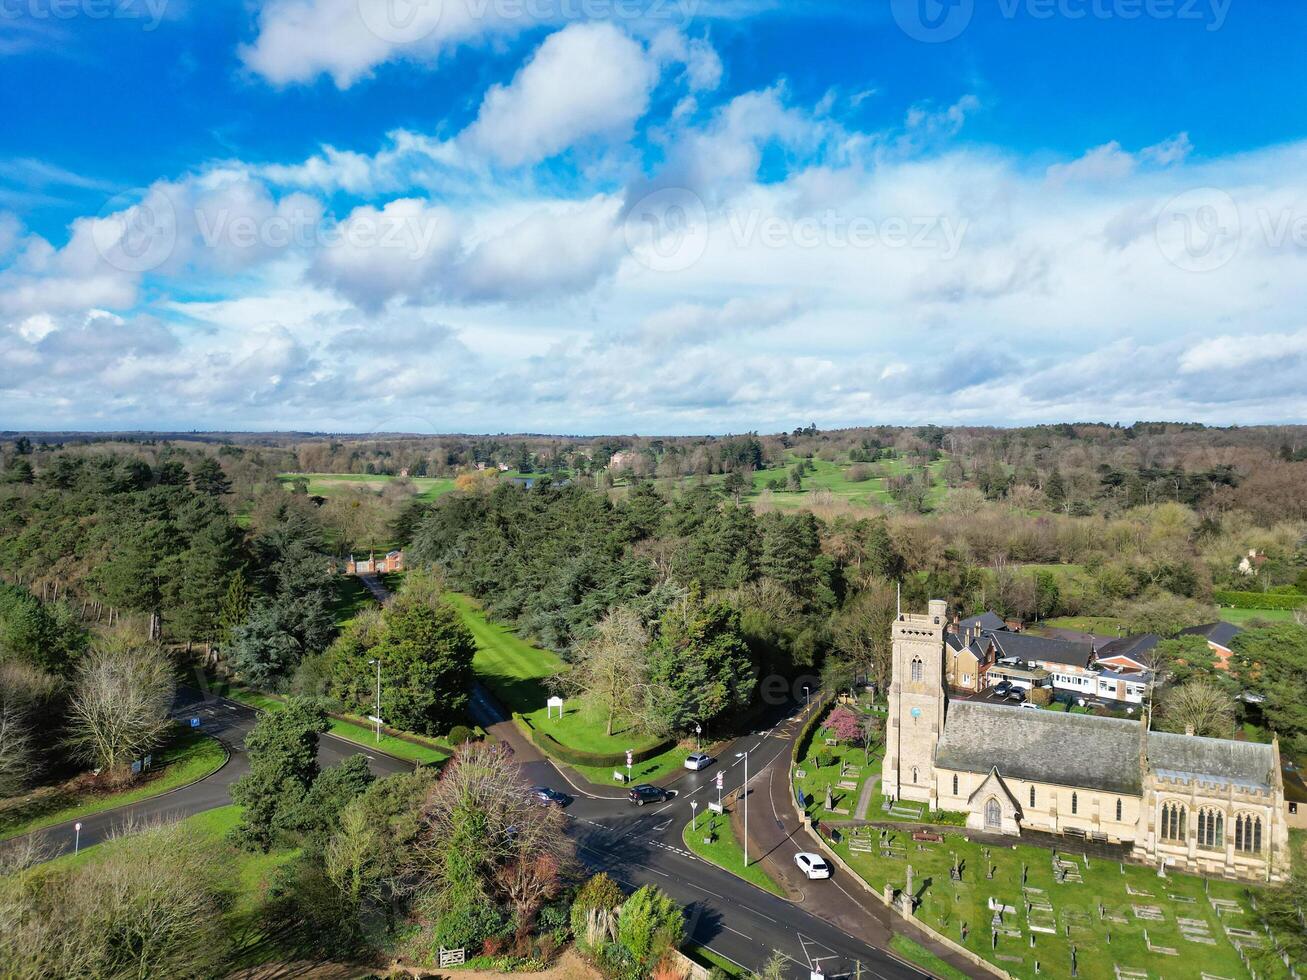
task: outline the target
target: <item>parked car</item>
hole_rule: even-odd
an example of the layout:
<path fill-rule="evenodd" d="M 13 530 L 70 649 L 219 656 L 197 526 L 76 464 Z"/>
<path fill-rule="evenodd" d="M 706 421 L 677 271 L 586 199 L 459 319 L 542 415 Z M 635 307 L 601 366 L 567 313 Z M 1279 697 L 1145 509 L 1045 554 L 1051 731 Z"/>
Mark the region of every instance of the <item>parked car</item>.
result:
<path fill-rule="evenodd" d="M 1007 695 L 1012 688 L 1012 683 L 1008 680 L 1003 680 L 993 686 L 994 692 L 999 695 Z"/>
<path fill-rule="evenodd" d="M 662 802 L 671 798 L 673 794 L 669 791 L 651 784 L 641 784 L 632 788 L 628 795 L 629 800 L 638 806 L 642 806 L 650 802 Z"/>
<path fill-rule="evenodd" d="M 553 806 L 564 807 L 571 802 L 571 798 L 565 794 L 544 786 L 532 786 L 529 794 L 538 801 L 541 806 Z"/>
<path fill-rule="evenodd" d="M 1020 688 L 1012 688 L 1006 695 L 1006 700 L 1017 702 L 1022 702 L 1026 700 L 1026 692 Z"/>
<path fill-rule="evenodd" d="M 809 852 L 799 852 L 794 859 L 797 866 L 809 880 L 826 879 L 831 877 L 831 867 L 820 855 Z"/>
<path fill-rule="evenodd" d="M 1027 701 L 1023 701 L 1019 706 L 1023 708 L 1033 709 L 1040 710 L 1041 706 L 1033 702 Z"/>
<path fill-rule="evenodd" d="M 684 768 L 693 771 L 701 771 L 710 765 L 714 760 L 711 756 L 701 752 L 696 752 L 689 755 L 684 762 Z"/>

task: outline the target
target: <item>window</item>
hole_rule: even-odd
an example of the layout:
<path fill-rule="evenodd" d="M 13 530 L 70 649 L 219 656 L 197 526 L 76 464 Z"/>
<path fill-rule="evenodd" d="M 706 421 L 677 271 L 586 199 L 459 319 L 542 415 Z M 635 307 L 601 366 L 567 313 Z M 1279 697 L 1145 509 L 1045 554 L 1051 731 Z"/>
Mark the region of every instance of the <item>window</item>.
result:
<path fill-rule="evenodd" d="M 1262 826 L 1260 817 L 1244 814 L 1236 817 L 1235 836 L 1235 850 L 1244 853 L 1260 853 L 1261 847 L 1261 836 Z"/>
<path fill-rule="evenodd" d="M 918 780 L 918 768 L 913 766 L 912 771 L 912 783 L 916 784 Z"/>
<path fill-rule="evenodd" d="M 1033 807 L 1036 805 L 1036 790 L 1033 784 L 1030 788 L 1029 793 L 1030 806 Z"/>
<path fill-rule="evenodd" d="M 1207 848 L 1219 848 L 1224 846 L 1223 833 L 1223 814 L 1219 811 L 1212 808 L 1203 808 L 1199 810 L 1197 828 L 1198 845 Z"/>
<path fill-rule="evenodd" d="M 910 673 L 910 679 L 913 681 L 921 681 L 923 677 L 923 661 L 918 657 L 914 657 L 911 662 Z"/>
<path fill-rule="evenodd" d="M 987 828 L 992 828 L 997 829 L 1002 827 L 1002 817 L 1000 803 L 994 798 L 990 798 L 985 805 L 985 824 Z"/>
<path fill-rule="evenodd" d="M 1123 802 L 1119 797 L 1116 802 L 1115 811 L 1115 818 L 1118 822 L 1122 820 L 1123 814 Z"/>
<path fill-rule="evenodd" d="M 959 779 L 957 774 L 953 774 L 952 779 L 952 791 L 953 795 L 957 795 L 959 791 Z"/>
<path fill-rule="evenodd" d="M 1073 791 L 1071 798 L 1071 812 L 1074 816 L 1078 811 L 1078 794 Z"/>
<path fill-rule="evenodd" d="M 1183 805 L 1174 802 L 1164 804 L 1162 808 L 1161 835 L 1163 839 L 1177 841 L 1183 840 L 1186 833 L 1186 823 L 1187 811 Z"/>

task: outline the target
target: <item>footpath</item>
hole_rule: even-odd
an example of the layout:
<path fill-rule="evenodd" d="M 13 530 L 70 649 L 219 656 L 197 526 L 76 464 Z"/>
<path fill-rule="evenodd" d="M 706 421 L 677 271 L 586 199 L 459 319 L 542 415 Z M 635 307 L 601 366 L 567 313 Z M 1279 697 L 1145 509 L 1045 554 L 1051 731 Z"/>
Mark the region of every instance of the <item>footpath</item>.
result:
<path fill-rule="evenodd" d="M 889 949 L 892 936 L 904 934 L 967 976 L 977 975 L 977 966 L 935 940 L 930 935 L 892 912 L 860 883 L 838 869 L 830 880 L 808 881 L 793 861 L 799 851 L 823 853 L 816 837 L 802 826 L 792 794 L 789 772 L 791 754 L 787 751 L 750 780 L 749 854 L 753 863 L 761 860 L 765 871 L 783 888 L 792 901 L 846 933 L 880 949 Z M 736 805 L 732 812 L 732 827 L 738 839 L 743 839 L 742 806 Z M 788 723 L 792 730 L 787 732 L 791 745 L 801 732 L 806 713 Z"/>

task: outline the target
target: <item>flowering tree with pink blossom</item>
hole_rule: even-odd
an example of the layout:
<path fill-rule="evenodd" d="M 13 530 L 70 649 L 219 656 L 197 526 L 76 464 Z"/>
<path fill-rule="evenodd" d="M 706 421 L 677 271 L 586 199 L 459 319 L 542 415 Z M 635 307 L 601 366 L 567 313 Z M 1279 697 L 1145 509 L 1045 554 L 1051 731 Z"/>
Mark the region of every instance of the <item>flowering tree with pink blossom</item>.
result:
<path fill-rule="evenodd" d="M 834 709 L 826 720 L 825 727 L 837 740 L 848 743 L 853 741 L 861 735 L 861 728 L 857 716 L 846 707 L 841 706 Z"/>

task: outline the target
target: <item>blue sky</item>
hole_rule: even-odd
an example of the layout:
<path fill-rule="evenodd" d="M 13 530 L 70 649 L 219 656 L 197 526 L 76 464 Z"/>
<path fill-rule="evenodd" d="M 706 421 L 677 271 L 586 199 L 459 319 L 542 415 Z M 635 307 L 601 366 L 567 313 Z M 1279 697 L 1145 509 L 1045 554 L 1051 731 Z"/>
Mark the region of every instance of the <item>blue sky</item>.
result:
<path fill-rule="evenodd" d="M 1305 36 L 1307 7 L 1237 0 L 890 0 L 858 4 L 704 0 L 0 0 L 0 427 L 143 427 L 694 432 L 919 421 L 1007 424 L 1065 419 L 1187 418 L 1215 422 L 1302 421 L 1306 408 L 1307 326 L 1300 318 L 1307 217 L 1304 70 L 1291 39 Z"/>

